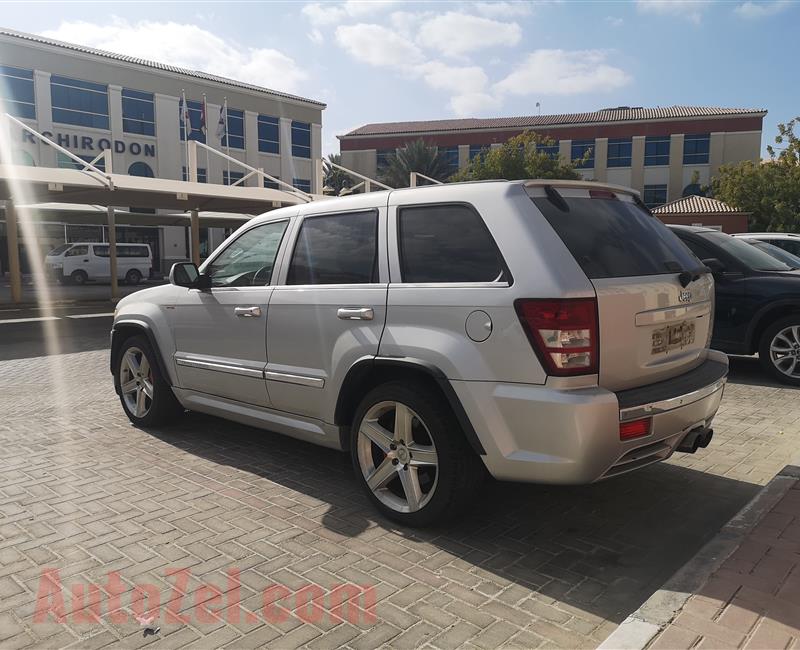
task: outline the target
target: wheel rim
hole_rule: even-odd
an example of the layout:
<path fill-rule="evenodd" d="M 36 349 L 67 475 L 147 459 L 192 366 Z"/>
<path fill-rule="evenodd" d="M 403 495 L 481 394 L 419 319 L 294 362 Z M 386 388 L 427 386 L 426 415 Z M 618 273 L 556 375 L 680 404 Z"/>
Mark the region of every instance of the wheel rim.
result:
<path fill-rule="evenodd" d="M 137 418 L 145 417 L 151 408 L 153 399 L 153 380 L 152 369 L 147 358 L 141 349 L 135 347 L 131 347 L 126 350 L 121 361 L 119 375 L 121 392 L 128 410 Z"/>
<path fill-rule="evenodd" d="M 418 511 L 427 505 L 435 493 L 438 480 L 438 458 L 434 442 L 427 427 L 418 414 L 402 403 L 393 401 L 385 401 L 373 405 L 363 417 L 358 430 L 357 451 L 360 468 L 368 487 L 379 501 L 396 512 L 407 513 Z"/>
<path fill-rule="evenodd" d="M 775 368 L 785 375 L 794 378 L 800 378 L 800 325 L 793 325 L 780 330 L 773 338 L 770 344 L 770 359 Z"/>

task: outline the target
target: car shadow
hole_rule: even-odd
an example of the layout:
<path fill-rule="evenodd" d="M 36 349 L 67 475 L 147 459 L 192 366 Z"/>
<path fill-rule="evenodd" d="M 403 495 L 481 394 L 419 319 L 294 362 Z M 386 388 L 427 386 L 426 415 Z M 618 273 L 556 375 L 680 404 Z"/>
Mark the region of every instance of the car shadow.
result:
<path fill-rule="evenodd" d="M 181 423 L 167 430 L 149 430 L 151 435 L 190 454 L 261 477 L 268 482 L 311 498 L 303 520 L 317 523 L 318 535 L 343 542 L 363 534 L 368 540 L 390 532 L 435 557 L 442 550 L 462 561 L 465 568 L 486 579 L 495 576 L 614 622 L 621 622 L 690 558 L 760 489 L 758 485 L 704 473 L 667 462 L 594 485 L 571 487 L 505 483 L 487 479 L 474 504 L 462 518 L 427 529 L 405 529 L 379 515 L 357 484 L 348 455 L 213 417 L 189 413 Z M 303 507 L 287 510 L 269 507 L 270 514 L 292 519 Z M 218 490 L 230 490 L 223 482 Z"/>
<path fill-rule="evenodd" d="M 729 355 L 729 374 L 728 381 L 732 383 L 763 387 L 779 388 L 786 389 L 795 389 L 799 387 L 780 382 L 773 379 L 761 366 L 757 356 L 747 356 Z"/>

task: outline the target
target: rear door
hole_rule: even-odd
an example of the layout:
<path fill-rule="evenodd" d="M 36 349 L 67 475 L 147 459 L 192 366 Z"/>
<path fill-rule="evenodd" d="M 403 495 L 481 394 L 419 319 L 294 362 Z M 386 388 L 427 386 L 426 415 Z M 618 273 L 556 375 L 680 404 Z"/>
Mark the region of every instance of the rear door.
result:
<path fill-rule="evenodd" d="M 556 188 L 560 197 L 547 195 L 542 187 L 529 189 L 533 201 L 562 240 L 594 286 L 597 297 L 599 328 L 599 384 L 611 390 L 619 390 L 656 382 L 687 372 L 703 362 L 710 332 L 713 310 L 713 278 L 669 229 L 638 205 L 630 194 L 599 189 Z"/>

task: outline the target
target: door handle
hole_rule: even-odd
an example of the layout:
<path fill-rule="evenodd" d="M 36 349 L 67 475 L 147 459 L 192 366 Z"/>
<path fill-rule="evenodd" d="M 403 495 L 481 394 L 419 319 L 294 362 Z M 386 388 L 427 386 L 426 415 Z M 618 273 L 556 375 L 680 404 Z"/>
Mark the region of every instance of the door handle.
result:
<path fill-rule="evenodd" d="M 344 320 L 374 320 L 374 312 L 373 308 L 363 307 L 361 308 L 339 308 L 337 312 L 338 318 Z"/>
<path fill-rule="evenodd" d="M 260 317 L 262 314 L 262 309 L 258 306 L 254 306 L 250 307 L 235 307 L 234 312 L 237 317 Z"/>

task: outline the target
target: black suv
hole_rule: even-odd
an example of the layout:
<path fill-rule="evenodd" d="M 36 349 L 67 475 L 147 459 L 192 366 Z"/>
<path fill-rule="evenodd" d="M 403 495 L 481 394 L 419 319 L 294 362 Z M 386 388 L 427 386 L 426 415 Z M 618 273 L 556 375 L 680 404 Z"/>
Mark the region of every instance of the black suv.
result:
<path fill-rule="evenodd" d="M 712 229 L 700 227 L 670 225 L 669 227 L 713 273 L 715 280 L 716 309 L 711 346 L 729 354 L 751 355 L 758 352 L 762 366 L 777 379 L 785 383 L 800 385 L 800 270 L 777 259 L 742 240 Z"/>

